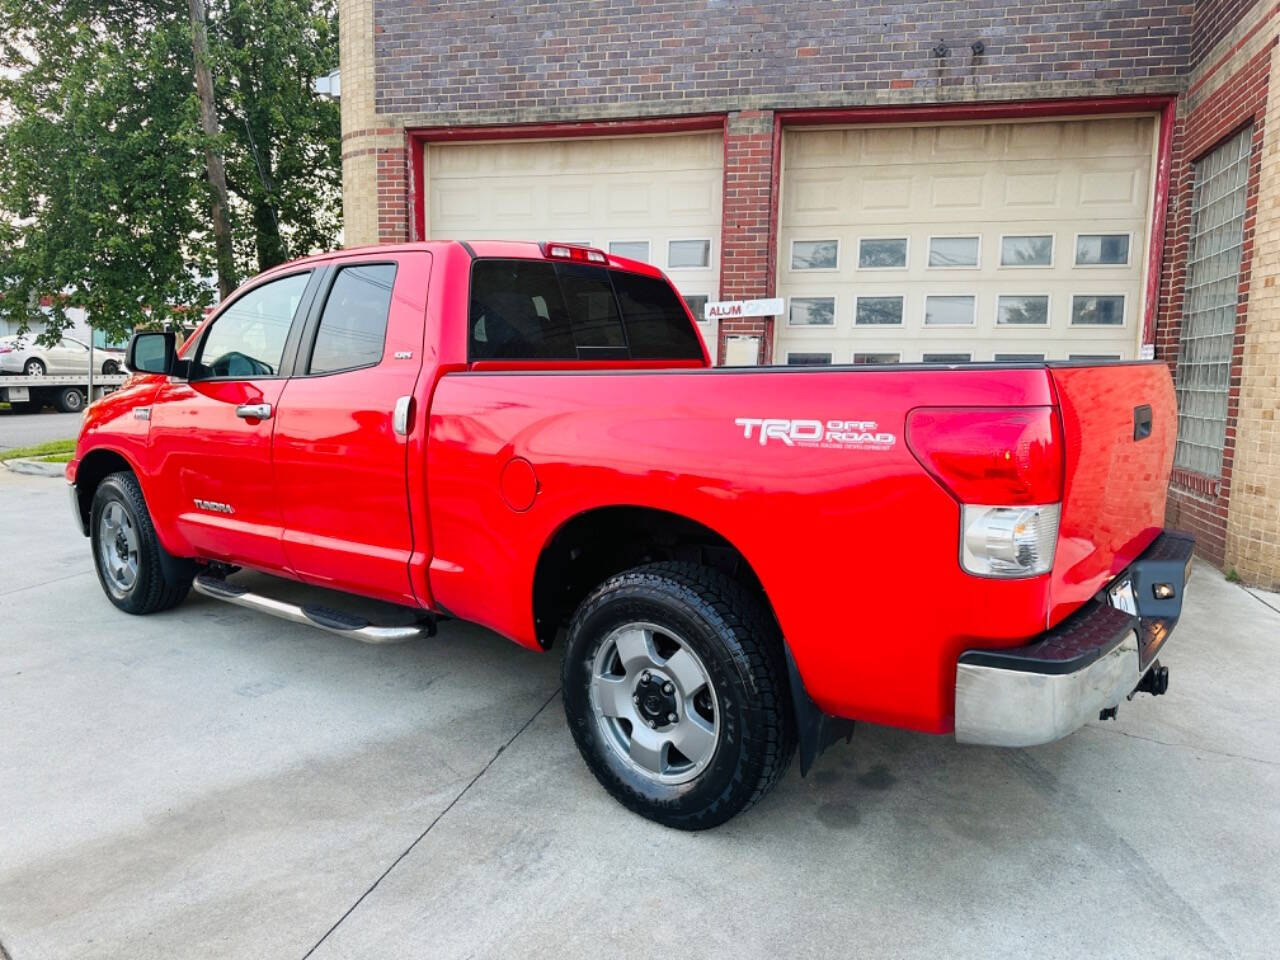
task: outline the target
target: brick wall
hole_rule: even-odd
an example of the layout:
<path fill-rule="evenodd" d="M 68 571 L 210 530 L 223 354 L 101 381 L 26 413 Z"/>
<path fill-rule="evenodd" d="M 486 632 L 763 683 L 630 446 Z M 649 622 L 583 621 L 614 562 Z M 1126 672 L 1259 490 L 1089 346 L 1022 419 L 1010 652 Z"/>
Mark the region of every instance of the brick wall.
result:
<path fill-rule="evenodd" d="M 423 123 L 507 122 L 594 115 L 649 114 L 863 103 L 891 90 L 903 100 L 998 95 L 997 86 L 1022 86 L 1013 96 L 1073 96 L 1073 86 L 1101 92 L 1147 86 L 1168 90 L 1188 65 L 1194 3 L 1145 0 L 1072 0 L 1050 4 L 988 0 L 843 3 L 821 0 L 749 3 L 718 0 L 548 0 L 519 4 L 496 0 L 451 0 L 432 4 L 413 0 L 373 0 L 376 111 L 381 115 L 420 118 Z M 980 39 L 986 46 L 982 55 L 971 54 L 970 45 Z M 932 49 L 941 42 L 950 50 L 942 59 Z"/>
<path fill-rule="evenodd" d="M 1175 133 L 1164 275 L 1162 281 L 1156 345 L 1157 356 L 1170 362 L 1175 372 L 1184 301 L 1193 183 L 1193 163 L 1247 124 L 1252 124 L 1252 147 L 1236 325 L 1230 374 L 1226 437 L 1220 475 L 1210 477 L 1175 468 L 1168 504 L 1168 523 L 1196 535 L 1198 552 L 1220 567 L 1226 560 L 1228 519 L 1233 486 L 1242 369 L 1249 309 L 1262 145 L 1265 130 L 1267 95 L 1274 41 L 1260 27 L 1249 44 L 1239 44 L 1221 68 L 1191 81 Z"/>
<path fill-rule="evenodd" d="M 1236 570 L 1245 581 L 1280 591 L 1280 67 L 1280 47 L 1271 46 L 1270 87 L 1277 92 L 1269 97 L 1259 158 L 1260 174 L 1250 273 L 1251 287 L 1240 362 L 1238 419 L 1235 425 L 1234 468 L 1228 516 L 1225 567 Z"/>
<path fill-rule="evenodd" d="M 1201 0 L 1195 6 L 1191 39 L 1191 61 L 1193 65 L 1201 63 L 1215 45 L 1225 37 L 1237 24 L 1241 23 L 1247 13 L 1260 0 Z"/>
<path fill-rule="evenodd" d="M 728 117 L 725 136 L 720 299 L 746 299 L 773 294 L 776 271 L 774 265 L 775 245 L 771 243 L 775 162 L 773 113 L 766 111 L 744 111 Z M 722 363 L 725 354 L 724 342 L 728 336 L 747 335 L 759 337 L 761 342 L 760 363 L 771 363 L 772 341 L 771 318 L 722 319 L 719 331 L 718 355 Z"/>

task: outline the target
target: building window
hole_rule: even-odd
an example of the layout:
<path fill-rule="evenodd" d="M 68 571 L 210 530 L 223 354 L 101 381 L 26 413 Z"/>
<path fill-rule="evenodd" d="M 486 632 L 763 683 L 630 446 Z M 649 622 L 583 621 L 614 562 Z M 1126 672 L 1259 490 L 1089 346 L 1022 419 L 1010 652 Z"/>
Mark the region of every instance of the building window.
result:
<path fill-rule="evenodd" d="M 975 324 L 975 315 L 976 297 L 967 295 L 932 295 L 925 298 L 925 309 L 924 324 L 931 326 L 966 326 Z"/>
<path fill-rule="evenodd" d="M 1005 267 L 1051 267 L 1053 263 L 1053 250 L 1054 240 L 1053 235 L 1022 235 L 1020 236 L 1002 236 L 1001 241 L 1001 255 L 1000 266 Z"/>
<path fill-rule="evenodd" d="M 897 238 L 861 238 L 859 242 L 859 253 L 858 268 L 863 269 L 906 269 L 908 260 L 908 240 L 904 237 Z"/>
<path fill-rule="evenodd" d="M 1074 295 L 1072 301 L 1071 325 L 1122 326 L 1124 322 L 1125 297 L 1121 295 Z"/>
<path fill-rule="evenodd" d="M 787 365 L 809 366 L 812 365 L 829 365 L 832 361 L 832 353 L 807 352 L 787 353 Z"/>
<path fill-rule="evenodd" d="M 943 237 L 930 237 L 928 264 L 929 268 L 975 268 L 979 266 L 980 250 L 980 238 L 976 236 L 965 236 Z"/>
<path fill-rule="evenodd" d="M 709 266 L 711 241 L 707 239 L 689 239 L 685 240 L 671 240 L 668 244 L 668 269 L 688 269 L 705 268 Z"/>
<path fill-rule="evenodd" d="M 1121 359 L 1120 355 L 1116 354 L 1070 354 L 1068 359 L 1072 361 L 1083 362 L 1116 361 Z"/>
<path fill-rule="evenodd" d="M 971 354 L 967 353 L 923 353 L 923 362 L 928 363 L 950 364 L 967 363 L 971 361 Z"/>
<path fill-rule="evenodd" d="M 792 242 L 791 270 L 835 270 L 838 266 L 838 240 L 796 240 Z"/>
<path fill-rule="evenodd" d="M 1130 235 L 1126 234 L 1081 234 L 1076 237 L 1075 266 L 1124 266 L 1129 264 Z"/>
<path fill-rule="evenodd" d="M 648 240 L 626 240 L 624 241 L 610 241 L 608 251 L 612 255 L 649 263 L 649 255 L 650 245 Z"/>
<path fill-rule="evenodd" d="M 1000 295 L 997 302 L 997 325 L 1034 325 L 1047 326 L 1049 321 L 1049 297 L 1045 295 Z"/>
<path fill-rule="evenodd" d="M 895 364 L 899 363 L 901 357 L 900 353 L 853 353 L 853 363 L 857 365 L 874 364 Z"/>
<path fill-rule="evenodd" d="M 1190 237 L 1176 382 L 1178 425 L 1175 460 L 1177 466 L 1213 477 L 1221 473 L 1227 414 L 1230 367 L 1239 296 L 1239 280 L 1252 130 L 1247 128 L 1194 164 Z"/>
<path fill-rule="evenodd" d="M 1041 353 L 996 353 L 993 360 L 998 363 L 1014 363 L 1043 362 L 1046 356 Z"/>
<path fill-rule="evenodd" d="M 793 297 L 790 302 L 788 324 L 792 326 L 835 326 L 835 297 Z"/>
<path fill-rule="evenodd" d="M 857 297 L 855 309 L 855 325 L 899 325 L 903 324 L 904 296 L 889 296 L 887 297 Z"/>

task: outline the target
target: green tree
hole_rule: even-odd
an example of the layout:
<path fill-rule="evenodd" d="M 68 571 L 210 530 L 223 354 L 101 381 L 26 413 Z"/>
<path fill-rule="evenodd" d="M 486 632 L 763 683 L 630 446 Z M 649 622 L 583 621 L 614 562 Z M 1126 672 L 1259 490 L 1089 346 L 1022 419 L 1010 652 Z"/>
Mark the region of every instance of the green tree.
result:
<path fill-rule="evenodd" d="M 213 244 L 204 152 L 210 142 L 201 131 L 194 86 L 190 24 L 185 0 L 136 0 L 117 2 L 0 0 L 0 315 L 25 325 L 38 317 L 42 300 L 55 305 L 47 321 L 50 337 L 67 324 L 65 306 L 84 306 L 94 327 L 120 337 L 147 320 L 162 322 L 197 311 L 212 300 Z M 245 276 L 334 243 L 341 222 L 338 104 L 312 94 L 313 79 L 337 66 L 336 12 L 332 0 L 214 0 L 209 7 L 210 58 L 222 130 L 213 145 L 226 159 L 238 269 Z"/>

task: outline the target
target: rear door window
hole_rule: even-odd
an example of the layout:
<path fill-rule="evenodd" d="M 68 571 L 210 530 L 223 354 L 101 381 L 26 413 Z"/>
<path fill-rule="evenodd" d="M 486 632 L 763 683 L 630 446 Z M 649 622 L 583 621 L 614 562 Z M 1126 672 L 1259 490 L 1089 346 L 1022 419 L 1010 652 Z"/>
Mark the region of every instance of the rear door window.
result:
<path fill-rule="evenodd" d="M 701 347 L 684 307 L 667 282 L 595 266 L 527 260 L 477 260 L 472 267 L 469 326 L 469 356 L 471 360 L 506 359 L 555 360 L 627 359 L 702 359 Z"/>
<path fill-rule="evenodd" d="M 395 264 L 362 264 L 343 267 L 337 273 L 324 305 L 307 372 L 314 374 L 329 373 L 375 365 L 382 359 L 396 269 Z"/>

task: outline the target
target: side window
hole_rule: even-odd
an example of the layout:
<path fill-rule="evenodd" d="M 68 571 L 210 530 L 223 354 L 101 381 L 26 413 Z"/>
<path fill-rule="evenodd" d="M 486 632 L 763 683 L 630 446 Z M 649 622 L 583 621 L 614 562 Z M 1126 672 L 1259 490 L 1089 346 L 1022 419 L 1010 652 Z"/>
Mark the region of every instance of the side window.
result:
<path fill-rule="evenodd" d="M 338 271 L 325 302 L 307 370 L 311 374 L 325 373 L 376 365 L 382 358 L 396 268 L 395 264 L 363 264 L 343 267 Z"/>
<path fill-rule="evenodd" d="M 203 338 L 193 365 L 193 379 L 215 377 L 248 378 L 276 375 L 279 370 L 288 333 L 310 276 L 308 272 L 286 277 L 257 287 L 232 303 L 212 324 Z"/>

